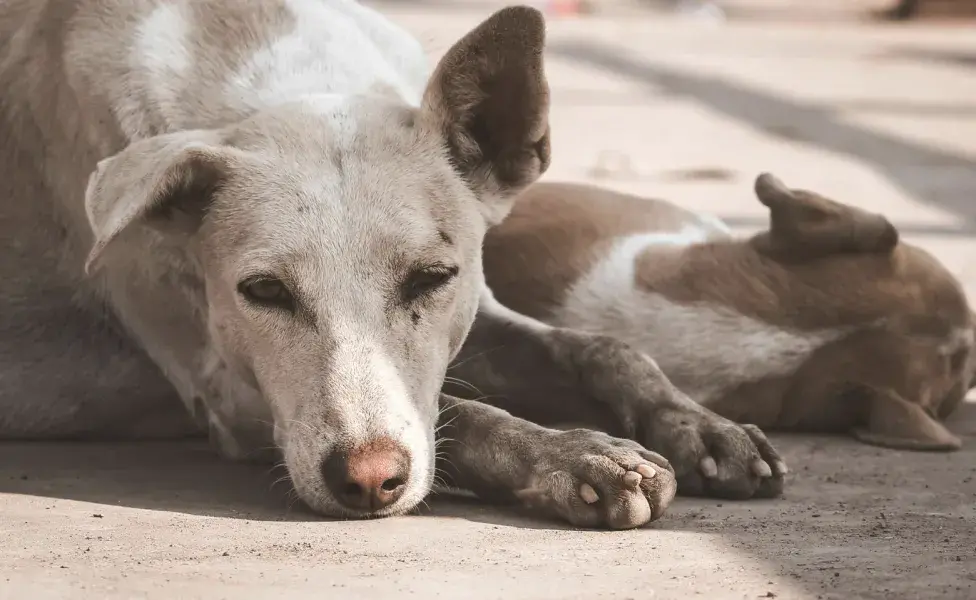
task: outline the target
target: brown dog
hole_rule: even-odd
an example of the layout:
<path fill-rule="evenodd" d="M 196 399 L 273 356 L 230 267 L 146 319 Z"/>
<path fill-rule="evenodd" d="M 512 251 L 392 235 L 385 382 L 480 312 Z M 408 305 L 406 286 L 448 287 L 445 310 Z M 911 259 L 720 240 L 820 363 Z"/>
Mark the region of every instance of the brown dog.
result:
<path fill-rule="evenodd" d="M 756 196 L 770 211 L 770 229 L 750 238 L 734 239 L 722 223 L 663 202 L 576 184 L 537 184 L 520 197 L 510 218 L 487 236 L 484 261 L 486 277 L 497 298 L 512 309 L 556 325 L 613 335 L 654 357 L 667 376 L 684 392 L 727 418 L 772 429 L 818 432 L 851 432 L 859 440 L 888 447 L 919 450 L 955 450 L 961 442 L 939 422 L 956 408 L 974 382 L 974 317 L 959 282 L 927 251 L 899 241 L 898 232 L 886 218 L 804 191 L 790 189 L 766 173 L 755 181 Z"/>

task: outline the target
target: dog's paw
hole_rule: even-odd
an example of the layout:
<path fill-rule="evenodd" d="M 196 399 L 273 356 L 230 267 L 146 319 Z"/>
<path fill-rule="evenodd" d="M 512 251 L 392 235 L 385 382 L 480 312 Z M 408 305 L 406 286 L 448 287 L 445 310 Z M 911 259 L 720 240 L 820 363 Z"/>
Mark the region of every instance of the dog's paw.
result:
<path fill-rule="evenodd" d="M 701 495 L 735 499 L 778 496 L 782 492 L 786 465 L 761 431 L 755 425 L 740 426 L 698 405 L 674 386 L 653 359 L 617 339 L 557 328 L 549 336 L 557 359 L 577 372 L 583 387 L 589 394 L 607 406 L 620 420 L 620 427 L 627 435 L 671 460 L 677 475 L 678 491 L 684 495 Z"/>
<path fill-rule="evenodd" d="M 706 410 L 694 410 L 676 407 L 658 409 L 646 426 L 654 448 L 669 458 L 675 470 L 680 494 L 690 496 L 708 496 L 732 499 L 767 498 L 779 496 L 783 492 L 784 477 L 788 471 L 787 465 L 760 429 L 753 425 L 739 425 Z"/>
<path fill-rule="evenodd" d="M 579 527 L 605 527 L 613 529 L 625 529 L 639 527 L 660 517 L 675 496 L 677 485 L 673 472 L 667 460 L 632 441 L 615 438 L 596 431 L 579 429 L 561 432 L 553 432 L 540 441 L 541 460 L 533 467 L 532 476 L 527 486 L 514 493 L 528 507 L 562 518 Z"/>

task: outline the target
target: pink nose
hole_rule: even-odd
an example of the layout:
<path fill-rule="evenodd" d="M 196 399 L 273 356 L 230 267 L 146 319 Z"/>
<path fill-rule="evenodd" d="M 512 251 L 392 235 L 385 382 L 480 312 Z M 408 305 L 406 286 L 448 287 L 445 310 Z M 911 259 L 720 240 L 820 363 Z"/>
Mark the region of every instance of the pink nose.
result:
<path fill-rule="evenodd" d="M 334 452 L 323 462 L 322 471 L 326 484 L 337 501 L 347 508 L 365 511 L 376 511 L 394 503 L 405 491 L 410 468 L 409 456 L 401 446 L 389 438 L 384 437 L 375 439 L 348 452 Z"/>

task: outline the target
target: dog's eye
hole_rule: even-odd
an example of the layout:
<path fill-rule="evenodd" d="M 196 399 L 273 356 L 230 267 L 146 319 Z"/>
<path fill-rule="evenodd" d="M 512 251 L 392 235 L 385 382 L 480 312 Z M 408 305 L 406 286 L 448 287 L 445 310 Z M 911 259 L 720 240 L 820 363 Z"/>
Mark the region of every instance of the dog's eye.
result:
<path fill-rule="evenodd" d="M 401 286 L 403 301 L 411 302 L 432 293 L 452 280 L 458 274 L 458 266 L 443 266 L 442 265 L 413 270 Z"/>
<path fill-rule="evenodd" d="M 238 291 L 247 299 L 256 304 L 286 309 L 290 311 L 294 310 L 294 299 L 291 293 L 281 280 L 272 278 L 258 277 L 248 279 L 241 282 L 238 287 Z"/>

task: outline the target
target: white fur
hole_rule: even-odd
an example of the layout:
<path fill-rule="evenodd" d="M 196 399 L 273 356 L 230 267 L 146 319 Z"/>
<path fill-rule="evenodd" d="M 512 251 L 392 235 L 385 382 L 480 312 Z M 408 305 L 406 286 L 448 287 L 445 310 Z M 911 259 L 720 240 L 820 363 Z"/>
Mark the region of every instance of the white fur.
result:
<path fill-rule="evenodd" d="M 294 30 L 253 54 L 239 71 L 231 76 L 225 86 L 225 95 L 229 103 L 242 103 L 249 108 L 266 107 L 290 102 L 309 94 L 338 91 L 348 94 L 364 93 L 378 81 L 387 82 L 400 97 L 414 105 L 418 104 L 426 77 L 425 58 L 421 48 L 410 38 L 376 43 L 377 32 L 371 30 L 383 25 L 360 14 L 362 8 L 346 2 L 327 3 L 307 0 L 286 0 L 286 4 L 294 16 L 297 24 Z M 360 70 L 338 69 L 330 57 L 341 55 L 356 56 L 362 66 Z M 322 29 L 322 23 L 331 23 L 328 28 Z M 405 64 L 413 67 L 404 71 Z"/>
<path fill-rule="evenodd" d="M 638 289 L 635 285 L 635 261 L 640 254 L 649 249 L 659 248 L 661 252 L 678 251 L 681 247 L 704 241 L 711 232 L 695 227 L 686 227 L 677 233 L 640 234 L 621 239 L 605 259 L 571 289 L 566 302 L 554 319 L 556 324 L 614 336 L 653 356 L 666 375 L 680 388 L 696 400 L 705 404 L 737 385 L 771 376 L 791 374 L 815 349 L 840 335 L 837 331 L 801 333 L 778 328 L 743 315 L 725 307 L 706 303 L 678 304 L 661 295 Z"/>
<path fill-rule="evenodd" d="M 308 504 L 319 510 L 343 515 L 324 488 L 320 462 L 341 443 L 355 447 L 378 437 L 389 437 L 409 451 L 412 471 L 403 497 L 387 510 L 395 512 L 418 502 L 433 478 L 433 421 L 448 345 L 460 346 L 460 329 L 444 318 L 417 344 L 411 331 L 395 330 L 369 300 L 387 301 L 371 277 L 389 265 L 390 243 L 420 254 L 437 227 L 431 218 L 427 182 L 432 178 L 470 193 L 446 162 L 439 137 L 420 140 L 404 129 L 400 101 L 378 102 L 365 93 L 419 105 L 429 74 L 425 51 L 409 34 L 374 11 L 349 0 L 281 0 L 292 18 L 258 2 L 236 2 L 223 22 L 221 1 L 157 0 L 143 3 L 83 2 L 57 35 L 64 40 L 64 65 L 52 56 L 45 74 L 23 73 L 30 85 L 5 91 L 12 106 L 26 105 L 42 89 L 75 101 L 83 111 L 58 113 L 42 124 L 51 150 L 27 138 L 16 141 L 63 184 L 46 200 L 65 203 L 83 248 L 90 236 L 124 229 L 146 199 L 138 184 L 164 175 L 169 164 L 182 164 L 176 149 L 203 148 L 227 159 L 226 173 L 266 202 L 240 201 L 240 209 L 221 215 L 228 221 L 239 218 L 240 248 L 231 253 L 210 246 L 211 265 L 206 267 L 181 233 L 159 232 L 134 224 L 87 279 L 114 309 L 139 348 L 169 380 L 191 413 L 208 424 L 223 453 L 239 459 L 276 441 L 286 452 L 289 472 Z M 274 333 L 259 341 L 246 332 L 286 329 L 291 320 L 242 310 L 230 280 L 269 264 L 287 264 L 316 296 L 320 328 L 296 327 L 277 354 L 291 353 L 289 378 L 279 368 L 254 368 L 254 355 L 270 356 Z M 456 208 L 455 250 L 470 264 L 479 254 L 481 221 L 474 198 L 469 206 Z M 35 26 L 0 67 L 0 78 L 11 65 L 26 64 L 59 21 Z M 104 387 L 95 397 L 128 387 L 99 382 L 98 377 L 137 378 L 96 364 L 94 376 L 80 369 L 77 388 Z M 10 193 L 0 184 L 0 198 L 34 198 L 47 188 L 24 175 Z M 460 320 L 474 315 L 476 286 L 466 285 L 451 310 Z M 96 418 L 119 406 L 130 412 L 133 399 L 123 391 L 97 405 Z M 235 131 L 252 144 L 245 149 L 225 147 L 210 130 Z M 141 175 L 117 193 L 94 183 L 127 179 L 136 170 Z M 372 140 L 379 138 L 409 145 L 396 153 Z M 74 410 L 77 399 L 66 392 L 52 399 Z M 289 223 L 301 195 L 305 217 Z M 336 340 L 344 323 L 352 329 L 341 345 Z M 343 157 L 341 175 L 329 162 L 336 156 Z M 0 37 L 6 37 L 10 25 L 0 18 Z M 0 405 L 0 433 L 9 421 Z M 31 412 L 58 414 L 34 403 Z M 76 121 L 86 128 L 83 136 L 70 129 Z M 6 114 L 0 114 L 0 129 L 6 133 Z M 326 264 L 360 266 L 347 271 Z M 100 232 L 102 216 L 113 223 Z M 139 151 L 155 158 L 143 163 Z"/>
<path fill-rule="evenodd" d="M 401 441 L 405 447 L 409 449 L 411 460 L 409 480 L 418 483 L 410 487 L 409 492 L 417 497 L 403 499 L 409 503 L 420 500 L 433 479 L 431 451 L 432 447 L 426 438 L 424 424 L 418 420 L 416 410 L 411 402 L 409 393 L 396 366 L 382 348 L 376 348 L 368 354 L 365 370 L 381 391 L 384 402 L 378 405 L 371 415 L 347 415 L 363 424 L 368 424 L 369 428 L 362 440 L 356 440 L 363 444 L 379 437 L 387 437 Z"/>
<path fill-rule="evenodd" d="M 950 333 L 948 340 L 943 344 L 939 348 L 940 353 L 947 356 L 956 352 L 961 349 L 970 349 L 976 342 L 976 337 L 973 330 L 968 328 L 955 328 Z"/>
<path fill-rule="evenodd" d="M 153 10 L 147 18 L 138 25 L 136 36 L 136 58 L 152 77 L 165 81 L 174 75 L 182 76 L 191 68 L 192 58 L 186 43 L 188 24 L 182 13 L 180 5 L 164 4 Z"/>
<path fill-rule="evenodd" d="M 732 236 L 732 231 L 725 222 L 713 215 L 706 213 L 698 213 L 697 215 L 702 225 L 708 229 L 710 229 L 713 234 L 717 234 L 721 236 Z"/>

